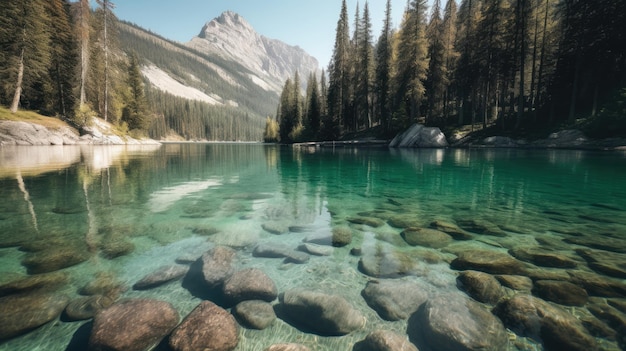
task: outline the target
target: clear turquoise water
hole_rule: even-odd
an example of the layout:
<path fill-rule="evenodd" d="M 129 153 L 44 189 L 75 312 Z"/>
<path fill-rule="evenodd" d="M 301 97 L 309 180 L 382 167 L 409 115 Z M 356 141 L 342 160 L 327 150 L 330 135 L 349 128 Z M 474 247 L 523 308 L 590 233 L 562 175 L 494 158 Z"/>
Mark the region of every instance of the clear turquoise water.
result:
<path fill-rule="evenodd" d="M 72 297 L 98 273 L 107 272 L 129 286 L 153 270 L 184 255 L 200 255 L 214 244 L 237 247 L 240 267 L 260 267 L 275 281 L 280 292 L 292 287 L 306 287 L 339 293 L 363 311 L 369 321 L 364 329 L 344 337 L 327 338 L 301 332 L 280 320 L 264 331 L 241 330 L 238 350 L 261 350 L 276 342 L 299 342 L 318 350 L 346 350 L 376 327 L 406 332 L 406 322 L 385 322 L 367 306 L 360 294 L 369 278 L 357 270 L 358 258 L 348 254 L 352 247 L 365 247 L 381 239 L 406 250 L 398 229 L 387 225 L 377 228 L 352 224 L 347 219 L 375 211 L 407 216 L 427 227 L 433 220 L 484 219 L 499 225 L 508 235 L 503 238 L 477 235 L 475 240 L 451 245 L 512 248 L 521 245 L 537 245 L 537 237 L 561 243 L 561 249 L 568 252 L 574 249 L 561 242 L 566 232 L 626 239 L 626 153 L 612 152 L 514 150 L 465 150 L 297 149 L 277 146 L 210 144 L 171 144 L 158 147 L 42 147 L 0 148 L 0 284 L 27 275 L 19 242 L 60 240 L 85 243 L 90 247 L 103 240 L 122 240 L 134 244 L 133 252 L 110 260 L 96 249 L 87 261 L 66 269 L 71 281 L 62 290 Z M 353 243 L 346 248 L 335 248 L 332 257 L 313 257 L 307 265 L 285 264 L 279 259 L 252 258 L 250 249 L 258 242 L 283 243 L 296 247 L 306 235 L 328 232 L 337 226 L 350 226 L 354 233 Z M 58 320 L 17 338 L 0 342 L 0 350 L 64 350 L 79 337 L 77 331 L 84 323 Z M 201 301 L 177 282 L 146 291 L 127 290 L 121 297 L 153 297 L 171 302 L 183 317 Z M 423 248 L 442 257 L 444 263 L 430 264 L 422 279 L 433 287 L 433 294 L 456 291 L 456 274 L 447 264 L 453 257 L 452 250 Z M 277 236 L 261 229 L 268 222 L 301 227 L 299 231 Z M 540 345 L 511 333 L 511 350 L 541 350 Z M 199 235 L 204 229 L 218 232 L 212 235 Z M 599 339 L 610 348 L 616 345 Z"/>

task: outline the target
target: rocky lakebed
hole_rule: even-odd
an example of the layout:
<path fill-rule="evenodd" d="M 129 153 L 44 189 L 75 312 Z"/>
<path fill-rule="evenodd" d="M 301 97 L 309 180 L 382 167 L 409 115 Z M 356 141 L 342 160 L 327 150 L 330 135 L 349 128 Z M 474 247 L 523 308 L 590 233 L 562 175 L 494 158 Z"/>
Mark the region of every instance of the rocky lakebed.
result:
<path fill-rule="evenodd" d="M 242 234 L 224 236 L 211 227 L 192 227 L 194 235 L 127 259 L 125 272 L 115 274 L 104 269 L 106 260 L 120 260 L 133 251 L 134 243 L 116 239 L 98 241 L 99 255 L 90 254 L 88 244 L 65 241 L 60 237 L 10 244 L 4 236 L 3 248 L 16 244 L 26 254 L 21 262 L 31 275 L 24 277 L 3 277 L 0 287 L 0 350 L 19 350 L 20 340 L 28 340 L 30 333 L 43 340 L 65 328 L 72 333 L 61 346 L 58 339 L 42 349 L 95 350 L 237 350 L 618 350 L 626 347 L 626 240 L 608 235 L 603 237 L 565 230 L 531 239 L 520 229 L 481 219 L 434 220 L 425 226 L 392 200 L 377 210 L 358 213 L 333 226 L 330 212 L 308 225 L 291 224 L 269 213 L 262 224 L 264 238 Z M 75 278 L 72 267 L 88 261 L 97 268 L 87 277 Z M 199 214 L 194 209 L 186 211 L 190 217 Z"/>

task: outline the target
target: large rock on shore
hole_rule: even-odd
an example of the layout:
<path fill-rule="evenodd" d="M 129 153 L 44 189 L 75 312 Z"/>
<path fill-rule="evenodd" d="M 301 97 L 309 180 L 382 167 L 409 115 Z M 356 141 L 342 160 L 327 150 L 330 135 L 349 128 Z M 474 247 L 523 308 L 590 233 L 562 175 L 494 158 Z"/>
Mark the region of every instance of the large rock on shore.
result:
<path fill-rule="evenodd" d="M 58 317 L 69 302 L 69 298 L 64 295 L 60 295 L 52 293 L 35 293 L 27 295 L 13 295 L 0 298 L 0 336 L 0 340 L 6 339 L 23 334 L 27 332 L 51 321 Z"/>
<path fill-rule="evenodd" d="M 297 324 L 304 326 L 323 336 L 338 336 L 347 334 L 363 327 L 366 321 L 365 317 L 346 300 L 342 297 L 337 295 L 332 295 L 300 288 L 285 291 L 280 297 L 281 307 L 284 314 Z"/>
<path fill-rule="evenodd" d="M 172 333 L 169 340 L 170 347 L 175 351 L 193 351 L 197 350 L 228 351 L 235 349 L 239 341 L 238 330 L 238 326 L 233 316 L 225 310 L 209 301 L 204 301 L 194 309 Z"/>
<path fill-rule="evenodd" d="M 408 148 L 412 147 L 427 148 L 443 148 L 449 145 L 445 136 L 438 127 L 425 127 L 424 125 L 414 124 L 407 130 L 397 135 L 391 142 L 389 146 L 393 148 Z"/>
<path fill-rule="evenodd" d="M 433 350 L 460 351 L 480 350 L 491 351 L 498 351 L 505 350 L 508 342 L 508 335 L 501 321 L 482 305 L 462 295 L 439 295 L 425 303 L 412 318 L 409 324 L 409 335 L 414 339 L 418 340 Z"/>
<path fill-rule="evenodd" d="M 178 312 L 168 303 L 163 301 L 147 299 L 134 299 L 120 302 L 102 311 L 95 316 L 92 330 L 89 341 L 89 349 L 93 351 L 117 350 L 132 351 L 143 351 L 153 346 L 172 331 L 179 321 Z"/>

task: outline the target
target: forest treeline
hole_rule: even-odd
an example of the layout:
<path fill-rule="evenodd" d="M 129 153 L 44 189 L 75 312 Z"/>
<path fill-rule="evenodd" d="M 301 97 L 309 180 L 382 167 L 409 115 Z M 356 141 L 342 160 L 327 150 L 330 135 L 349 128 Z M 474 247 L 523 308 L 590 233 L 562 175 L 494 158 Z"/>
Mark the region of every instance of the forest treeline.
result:
<path fill-rule="evenodd" d="M 89 0 L 70 1 L 66 0 L 30 0 L 26 1 L 4 1 L 0 9 L 0 103 L 15 111 L 19 108 L 33 110 L 48 116 L 54 116 L 80 127 L 90 123 L 90 117 L 97 116 L 119 127 L 121 131 L 156 138 L 177 135 L 187 139 L 228 140 L 261 140 L 264 116 L 274 108 L 266 101 L 275 101 L 276 96 L 242 101 L 243 108 L 210 105 L 199 101 L 192 101 L 147 87 L 140 68 L 147 63 L 144 43 L 120 29 L 121 25 L 114 12 L 115 4 L 109 0 L 96 0 L 96 6 L 91 8 Z M 250 112 L 256 101 L 263 101 L 267 106 L 255 106 L 264 111 L 262 115 Z M 208 84 L 224 84 L 208 77 Z M 180 62 L 169 54 L 167 61 Z M 233 90 L 232 86 L 223 85 L 226 92 Z M 160 49 L 151 47 L 152 53 Z"/>
<path fill-rule="evenodd" d="M 275 118 L 267 118 L 264 137 L 268 141 L 278 140 L 285 143 L 309 140 L 335 140 L 349 133 L 375 128 L 379 136 L 388 137 L 416 122 L 442 127 L 481 124 L 483 128 L 491 126 L 513 133 L 531 129 L 546 129 L 561 125 L 575 125 L 582 120 L 587 131 L 596 136 L 626 135 L 626 2 L 619 0 L 582 1 L 578 0 L 461 0 L 459 4 L 454 0 L 434 0 L 430 12 L 424 0 L 413 0 L 407 3 L 402 23 L 396 30 L 391 22 L 391 3 L 387 1 L 386 14 L 381 34 L 374 44 L 367 1 L 362 12 L 357 5 L 351 32 L 346 4 L 344 0 L 337 25 L 334 50 L 327 74 L 323 71 L 320 79 L 311 74 L 305 95 L 298 89 L 299 73 L 285 83 Z"/>

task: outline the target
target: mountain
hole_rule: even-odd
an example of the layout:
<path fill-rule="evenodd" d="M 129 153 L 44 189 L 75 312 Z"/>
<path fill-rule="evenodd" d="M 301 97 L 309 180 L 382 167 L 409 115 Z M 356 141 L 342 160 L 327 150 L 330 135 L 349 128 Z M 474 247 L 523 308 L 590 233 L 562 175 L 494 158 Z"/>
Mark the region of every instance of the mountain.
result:
<path fill-rule="evenodd" d="M 317 60 L 298 47 L 291 46 L 277 40 L 266 38 L 259 34 L 238 13 L 226 12 L 204 26 L 199 36 L 186 43 L 172 41 L 132 24 L 124 22 L 119 23 L 118 30 L 121 49 L 127 53 L 136 53 L 143 63 L 142 72 L 147 83 L 146 89 L 149 102 L 161 119 L 154 124 L 150 133 L 153 138 L 161 138 L 175 133 L 186 139 L 229 140 L 261 140 L 265 119 L 269 115 L 274 115 L 285 80 L 298 70 L 303 78 L 313 71 L 319 70 Z"/>
<path fill-rule="evenodd" d="M 318 61 L 299 47 L 289 45 L 278 40 L 268 38 L 258 34 L 250 24 L 242 17 L 236 13 L 227 11 L 206 24 L 202 29 L 199 35 L 186 44 L 189 47 L 206 54 L 219 56 L 226 60 L 238 62 L 251 71 L 250 78 L 256 83 L 266 89 L 280 92 L 286 80 L 294 75 L 296 70 L 304 77 L 318 70 Z"/>

